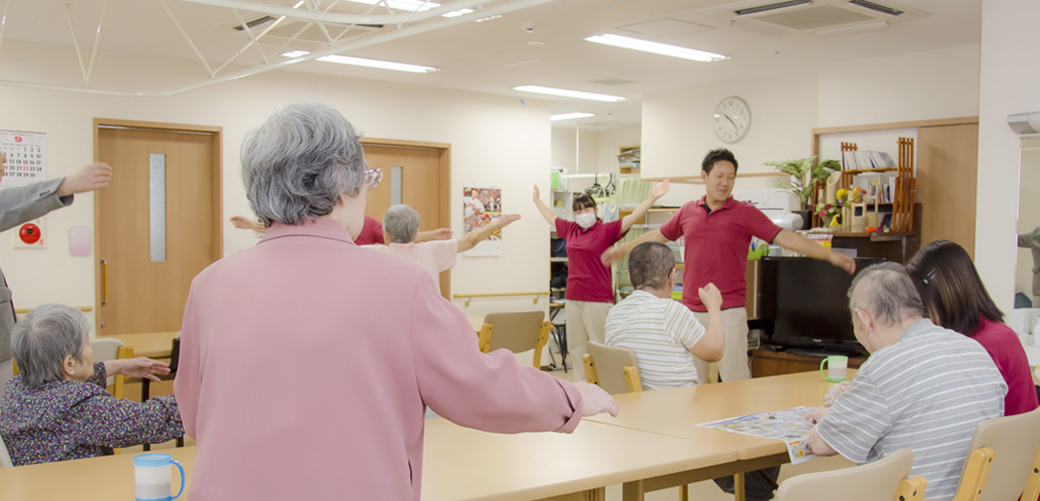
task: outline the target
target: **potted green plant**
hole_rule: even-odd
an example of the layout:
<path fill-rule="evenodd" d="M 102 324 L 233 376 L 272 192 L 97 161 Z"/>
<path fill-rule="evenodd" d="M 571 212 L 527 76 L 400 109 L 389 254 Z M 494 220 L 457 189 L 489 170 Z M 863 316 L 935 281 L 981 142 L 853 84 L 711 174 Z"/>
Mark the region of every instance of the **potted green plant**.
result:
<path fill-rule="evenodd" d="M 779 171 L 789 175 L 790 179 L 780 184 L 780 187 L 788 191 L 800 201 L 801 211 L 795 211 L 803 217 L 803 228 L 811 226 L 812 209 L 811 204 L 815 181 L 825 181 L 835 171 L 841 170 L 840 164 L 834 160 L 826 160 L 814 166 L 817 156 L 780 162 L 775 161 L 765 162 L 765 165 L 773 166 Z"/>

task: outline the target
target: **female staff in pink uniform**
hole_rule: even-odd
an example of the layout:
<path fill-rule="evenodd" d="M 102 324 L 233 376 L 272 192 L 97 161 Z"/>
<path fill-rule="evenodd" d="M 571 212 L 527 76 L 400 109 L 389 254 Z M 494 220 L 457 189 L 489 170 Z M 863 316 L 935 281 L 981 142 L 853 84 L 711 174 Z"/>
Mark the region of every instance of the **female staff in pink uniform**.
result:
<path fill-rule="evenodd" d="M 251 207 L 269 229 L 257 245 L 216 262 L 194 278 L 183 321 L 180 364 L 174 386 L 185 431 L 199 444 L 188 495 L 195 501 L 238 499 L 420 499 L 425 407 L 460 425 L 496 432 L 573 431 L 582 416 L 617 410 L 612 399 L 593 385 L 567 383 L 528 366 L 518 366 L 510 351 L 481 354 L 468 320 L 459 309 L 438 295 L 428 272 L 411 262 L 359 248 L 353 238 L 362 230 L 367 190 L 378 182 L 378 171 L 368 170 L 354 129 L 338 112 L 319 104 L 297 104 L 277 113 L 244 141 L 241 154 L 243 177 Z"/>
<path fill-rule="evenodd" d="M 636 222 L 643 219 L 646 213 L 655 202 L 669 191 L 670 183 L 666 181 L 653 183 L 650 195 L 632 213 L 618 221 L 605 223 L 597 217 L 596 203 L 592 197 L 582 194 L 575 198 L 572 205 L 575 218 L 574 222 L 557 217 L 554 211 L 541 200 L 538 187 L 534 185 L 533 200 L 545 219 L 556 228 L 558 237 L 565 240 L 568 260 L 568 273 L 565 310 L 566 316 L 566 336 L 570 362 L 579 381 L 584 379 L 583 354 L 587 353 L 587 346 L 590 339 L 601 344 L 605 343 L 605 320 L 614 300 L 614 294 L 609 266 L 601 264 L 600 255 L 623 237 Z"/>

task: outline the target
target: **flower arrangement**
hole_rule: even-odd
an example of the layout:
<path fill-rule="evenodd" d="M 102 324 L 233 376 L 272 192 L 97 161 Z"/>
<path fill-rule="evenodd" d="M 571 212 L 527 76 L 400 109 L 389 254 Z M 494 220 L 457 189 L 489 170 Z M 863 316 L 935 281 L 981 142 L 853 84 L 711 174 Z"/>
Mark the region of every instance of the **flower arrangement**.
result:
<path fill-rule="evenodd" d="M 861 202 L 864 192 L 862 188 L 857 186 L 849 190 L 843 188 L 836 191 L 836 203 L 817 204 L 816 210 L 823 222 L 825 227 L 834 227 L 843 223 L 838 216 L 842 213 L 842 209 L 850 206 L 851 204 Z"/>

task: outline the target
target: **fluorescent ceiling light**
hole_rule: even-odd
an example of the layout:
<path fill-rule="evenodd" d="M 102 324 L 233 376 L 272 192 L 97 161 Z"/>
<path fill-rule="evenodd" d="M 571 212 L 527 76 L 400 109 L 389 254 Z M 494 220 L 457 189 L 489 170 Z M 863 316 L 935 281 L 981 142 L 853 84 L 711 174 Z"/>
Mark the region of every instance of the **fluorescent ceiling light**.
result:
<path fill-rule="evenodd" d="M 559 121 L 566 120 L 577 119 L 595 116 L 593 113 L 575 112 L 576 113 L 571 113 L 555 115 L 550 116 L 550 121 Z"/>
<path fill-rule="evenodd" d="M 698 50 L 627 37 L 609 34 L 586 37 L 584 40 L 592 42 L 669 56 L 703 62 L 711 62 L 729 59 L 727 56 Z"/>
<path fill-rule="evenodd" d="M 330 55 L 317 58 L 318 61 L 391 70 L 415 73 L 428 73 L 438 71 L 440 69 L 432 67 L 378 60 L 338 55 Z M 283 53 L 282 56 L 291 58 L 305 55 L 310 52 L 297 50 L 295 51 Z"/>
<path fill-rule="evenodd" d="M 608 102 L 617 102 L 627 100 L 624 97 L 586 92 L 571 90 L 529 85 L 513 87 L 514 90 L 567 97 Z"/>
<path fill-rule="evenodd" d="M 474 20 L 474 22 L 475 22 L 479 23 L 496 19 L 503 17 L 502 15 L 493 15 L 491 16 L 490 16 Z"/>
<path fill-rule="evenodd" d="M 423 0 L 387 0 L 384 5 L 394 9 L 412 12 L 419 12 L 431 9 L 440 6 L 440 4 L 421 1 Z M 355 3 L 360 3 L 370 5 L 375 5 L 384 1 L 382 0 L 348 0 Z"/>
<path fill-rule="evenodd" d="M 878 22 L 849 26 L 813 32 L 816 36 L 825 36 L 849 34 L 856 33 L 880 30 L 888 28 L 889 24 L 883 20 Z"/>
<path fill-rule="evenodd" d="M 475 11 L 471 9 L 466 8 L 454 11 L 442 15 L 442 17 L 451 18 L 456 17 L 474 12 Z"/>

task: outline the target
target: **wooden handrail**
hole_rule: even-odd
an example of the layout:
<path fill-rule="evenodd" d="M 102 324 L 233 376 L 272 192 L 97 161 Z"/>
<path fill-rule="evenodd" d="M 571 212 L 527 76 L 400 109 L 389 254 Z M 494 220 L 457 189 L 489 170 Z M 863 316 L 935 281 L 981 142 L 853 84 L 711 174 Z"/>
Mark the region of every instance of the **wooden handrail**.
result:
<path fill-rule="evenodd" d="M 454 294 L 452 295 L 454 299 L 465 299 L 465 306 L 469 307 L 472 298 L 483 297 L 502 297 L 525 296 L 535 296 L 532 304 L 537 304 L 539 300 L 539 297 L 543 295 L 548 296 L 551 294 L 548 290 L 543 292 L 528 292 L 506 293 L 491 293 L 469 294 Z"/>
<path fill-rule="evenodd" d="M 34 308 L 16 308 L 15 311 L 16 314 L 25 314 L 31 311 Z M 93 310 L 93 306 L 78 306 L 77 309 L 84 312 L 89 312 Z"/>

